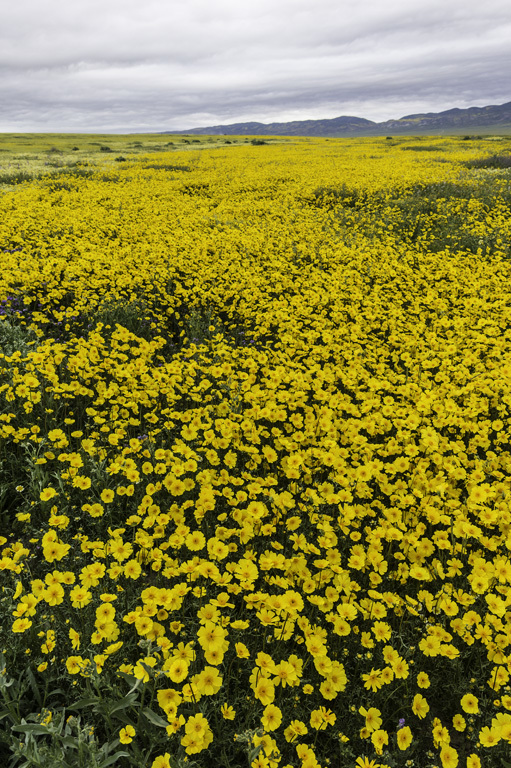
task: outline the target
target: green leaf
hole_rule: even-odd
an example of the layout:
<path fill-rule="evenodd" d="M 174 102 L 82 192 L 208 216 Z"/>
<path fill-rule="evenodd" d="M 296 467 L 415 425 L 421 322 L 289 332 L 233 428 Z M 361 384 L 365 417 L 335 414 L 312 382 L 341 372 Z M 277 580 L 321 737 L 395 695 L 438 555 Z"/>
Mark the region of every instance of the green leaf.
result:
<path fill-rule="evenodd" d="M 48 693 L 48 696 L 51 697 L 62 694 L 67 695 L 67 693 L 64 689 L 60 688 L 57 688 Z"/>
<path fill-rule="evenodd" d="M 25 670 L 32 689 L 34 695 L 40 708 L 42 708 L 42 700 L 38 685 L 32 670 L 29 667 Z"/>
<path fill-rule="evenodd" d="M 111 714 L 121 711 L 133 705 L 133 704 L 137 699 L 137 693 L 128 693 L 125 697 L 115 704 L 113 706 L 105 705 L 104 704 L 102 708 L 106 710 Z"/>
<path fill-rule="evenodd" d="M 137 689 L 141 685 L 141 680 L 132 675 L 126 674 L 128 673 L 119 672 L 119 675 L 127 681 L 131 687 L 129 693 Z"/>
<path fill-rule="evenodd" d="M 107 768 L 107 766 L 111 765 L 117 761 L 121 757 L 128 757 L 131 755 L 127 752 L 119 751 L 107 758 L 103 761 L 99 763 L 98 768 Z"/>
<path fill-rule="evenodd" d="M 262 749 L 262 744 L 259 744 L 259 745 L 249 752 L 249 762 L 251 766 L 253 764 L 252 763 L 258 756 Z"/>
<path fill-rule="evenodd" d="M 501 760 L 502 764 L 504 768 L 511 768 L 511 763 L 502 759 Z"/>
<path fill-rule="evenodd" d="M 27 733 L 33 735 L 49 735 L 49 729 L 39 724 L 22 724 L 24 725 L 14 726 L 10 729 L 14 731 L 19 731 L 23 733 Z"/>
<path fill-rule="evenodd" d="M 88 698 L 83 698 L 78 700 L 72 705 L 67 708 L 73 710 L 78 710 L 83 708 L 92 706 L 97 704 L 101 700 L 97 697 L 90 697 Z"/>
<path fill-rule="evenodd" d="M 58 715 L 55 719 L 56 730 L 56 734 L 60 737 L 64 728 L 66 717 L 65 718 L 66 712 L 64 707 L 58 714 Z"/>
<path fill-rule="evenodd" d="M 61 739 L 61 743 L 63 747 L 67 747 L 71 749 L 78 749 L 78 742 L 76 738 L 70 736 L 66 736 Z"/>
<path fill-rule="evenodd" d="M 142 709 L 142 713 L 147 719 L 151 723 L 157 726 L 165 728 L 169 725 L 169 722 L 147 707 Z"/>
<path fill-rule="evenodd" d="M 148 674 L 151 678 L 152 677 L 154 676 L 155 672 L 154 668 L 145 663 L 146 662 L 139 661 L 139 663 Z"/>

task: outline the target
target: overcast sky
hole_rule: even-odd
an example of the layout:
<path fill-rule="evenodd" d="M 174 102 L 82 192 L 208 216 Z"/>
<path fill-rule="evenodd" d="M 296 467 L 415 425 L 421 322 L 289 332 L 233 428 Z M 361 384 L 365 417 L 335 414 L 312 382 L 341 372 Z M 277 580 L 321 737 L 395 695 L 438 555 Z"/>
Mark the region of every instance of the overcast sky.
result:
<path fill-rule="evenodd" d="M 155 132 L 254 120 L 265 122 L 326 118 L 349 115 L 380 121 L 413 113 L 511 102 L 511 2 L 505 0 L 310 0 L 12 0 L 0 12 L 0 132 Z"/>

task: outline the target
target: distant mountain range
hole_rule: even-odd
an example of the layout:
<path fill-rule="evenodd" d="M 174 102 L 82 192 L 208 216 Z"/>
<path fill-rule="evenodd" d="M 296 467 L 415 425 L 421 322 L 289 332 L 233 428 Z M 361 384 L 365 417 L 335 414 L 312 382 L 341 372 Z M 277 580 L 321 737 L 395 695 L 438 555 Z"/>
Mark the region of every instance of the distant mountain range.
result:
<path fill-rule="evenodd" d="M 491 127 L 493 131 L 504 130 L 511 130 L 511 102 L 503 104 L 463 109 L 456 108 L 436 113 L 423 113 L 408 115 L 398 119 L 377 123 L 363 118 L 344 116 L 331 119 L 297 121 L 265 124 L 258 122 L 249 122 L 190 129 L 186 131 L 164 131 L 165 134 L 276 136 L 342 137 L 357 136 L 376 136 L 390 134 L 417 134 L 474 131 Z"/>

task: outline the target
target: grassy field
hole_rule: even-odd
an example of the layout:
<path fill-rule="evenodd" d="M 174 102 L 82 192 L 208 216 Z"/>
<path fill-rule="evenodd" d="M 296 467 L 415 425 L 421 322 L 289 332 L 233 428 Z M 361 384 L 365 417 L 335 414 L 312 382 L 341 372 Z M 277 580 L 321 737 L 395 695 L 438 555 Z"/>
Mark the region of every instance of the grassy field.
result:
<path fill-rule="evenodd" d="M 110 134 L 0 134 L 0 190 L 23 182 L 54 178 L 61 178 L 67 175 L 86 175 L 96 169 L 116 168 L 118 163 L 125 162 L 127 157 L 131 159 L 151 153 L 158 153 L 179 150 L 211 148 L 225 145 L 256 142 L 258 138 L 212 136 L 141 134 L 114 135 Z M 262 140 L 274 144 L 289 141 L 280 137 Z"/>
<path fill-rule="evenodd" d="M 501 768 L 511 764 L 511 420 L 511 138 L 417 137 L 384 139 L 268 139 L 264 146 L 244 137 L 35 135 L 0 135 L 0 552 L 0 764 L 17 768 L 210 768 L 457 768 Z"/>

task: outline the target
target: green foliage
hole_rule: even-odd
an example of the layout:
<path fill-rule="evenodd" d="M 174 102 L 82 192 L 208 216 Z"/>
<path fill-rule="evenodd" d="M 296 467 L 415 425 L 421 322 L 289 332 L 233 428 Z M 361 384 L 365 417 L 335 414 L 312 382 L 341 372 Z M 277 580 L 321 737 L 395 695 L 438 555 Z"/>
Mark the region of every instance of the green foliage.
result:
<path fill-rule="evenodd" d="M 18 351 L 21 357 L 25 357 L 29 351 L 32 351 L 37 341 L 37 335 L 30 329 L 19 324 L 19 321 L 13 312 L 0 318 L 0 352 L 9 357 Z"/>
<path fill-rule="evenodd" d="M 345 183 L 335 187 L 329 186 L 319 186 L 313 192 L 310 202 L 317 207 L 331 209 L 341 206 L 347 208 L 354 208 L 363 204 L 368 201 L 368 195 L 362 190 L 350 187 Z"/>
<path fill-rule="evenodd" d="M 107 768 L 111 766 L 145 768 L 159 752 L 165 752 L 167 741 L 166 728 L 169 724 L 154 709 L 156 688 L 153 669 L 144 664 L 150 678 L 146 683 L 130 675 L 122 674 L 115 680 L 108 681 L 93 669 L 85 675 L 86 679 L 80 698 L 73 701 L 67 693 L 67 705 L 62 707 L 63 693 L 61 677 L 51 674 L 51 666 L 47 671 L 47 682 L 44 688 L 39 687 L 39 673 L 28 665 L 21 676 L 15 679 L 7 674 L 3 653 L 0 657 L 0 757 L 5 762 L 10 755 L 12 768 Z M 138 735 L 127 751 L 119 737 L 120 731 L 127 726 L 132 727 Z M 81 711 L 87 711 L 87 720 L 82 719 Z M 36 703 L 37 711 L 31 711 Z"/>
<path fill-rule="evenodd" d="M 451 253 L 470 253 L 488 256 L 504 245 L 508 252 L 511 245 L 502 230 L 502 220 L 511 214 L 511 189 L 506 186 L 498 186 L 491 180 L 486 182 L 474 181 L 451 181 L 416 184 L 409 188 L 370 195 L 356 190 L 351 190 L 344 185 L 337 188 L 317 188 L 312 199 L 314 205 L 331 210 L 331 220 L 336 229 L 344 232 L 348 243 L 351 231 L 361 229 L 370 237 L 379 239 L 390 236 L 404 243 L 415 246 L 421 252 L 437 253 L 445 250 Z M 480 226 L 474 226 L 474 221 L 479 222 Z"/>
<path fill-rule="evenodd" d="M 29 716 L 28 720 L 22 719 L 21 724 L 11 728 L 12 753 L 11 766 L 18 768 L 108 768 L 112 766 L 120 766 L 123 758 L 129 758 L 131 754 L 119 748 L 120 744 L 118 738 L 100 745 L 95 736 L 93 727 L 82 724 L 80 717 L 66 716 L 65 709 L 55 715 L 48 710 Z M 45 723 L 44 717 L 52 717 L 49 722 Z"/>
<path fill-rule="evenodd" d="M 14 185 L 21 184 L 27 182 L 32 181 L 33 177 L 31 173 L 24 171 L 15 171 L 8 173 L 0 173 L 0 184 Z"/>
<path fill-rule="evenodd" d="M 468 161 L 465 164 L 467 168 L 474 169 L 506 169 L 511 168 L 511 154 L 494 154 L 489 156 L 479 158 Z"/>
<path fill-rule="evenodd" d="M 91 329 L 95 327 L 100 323 L 104 326 L 114 329 L 117 325 L 121 326 L 127 330 L 140 338 L 150 339 L 155 335 L 151 326 L 151 320 L 146 303 L 142 300 L 123 303 L 113 300 L 107 299 L 94 310 L 84 316 L 83 322 Z"/>
<path fill-rule="evenodd" d="M 402 146 L 401 150 L 407 151 L 424 152 L 441 152 L 446 151 L 444 147 L 437 145 L 424 145 L 418 144 L 420 145 L 412 145 Z"/>
<path fill-rule="evenodd" d="M 145 164 L 143 168 L 147 169 L 166 170 L 171 171 L 178 171 L 185 172 L 193 170 L 189 165 L 162 163 L 151 163 L 149 164 Z"/>

